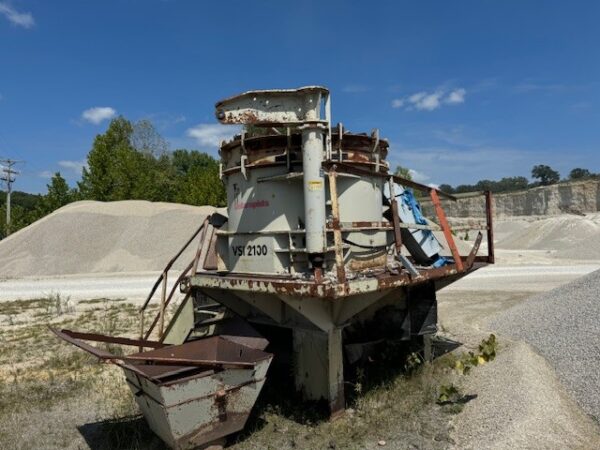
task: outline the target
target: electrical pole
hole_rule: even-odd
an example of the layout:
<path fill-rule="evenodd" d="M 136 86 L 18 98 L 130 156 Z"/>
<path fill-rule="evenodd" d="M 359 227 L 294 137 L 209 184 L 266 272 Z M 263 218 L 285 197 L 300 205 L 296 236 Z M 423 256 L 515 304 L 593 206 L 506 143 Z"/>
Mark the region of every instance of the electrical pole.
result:
<path fill-rule="evenodd" d="M 0 171 L 0 180 L 6 182 L 6 236 L 10 235 L 11 209 L 11 203 L 12 183 L 14 183 L 16 179 L 15 176 L 19 174 L 19 172 L 12 169 L 14 165 L 24 161 L 19 161 L 8 159 L 3 159 L 5 160 L 0 160 L 0 164 L 4 165 Z"/>

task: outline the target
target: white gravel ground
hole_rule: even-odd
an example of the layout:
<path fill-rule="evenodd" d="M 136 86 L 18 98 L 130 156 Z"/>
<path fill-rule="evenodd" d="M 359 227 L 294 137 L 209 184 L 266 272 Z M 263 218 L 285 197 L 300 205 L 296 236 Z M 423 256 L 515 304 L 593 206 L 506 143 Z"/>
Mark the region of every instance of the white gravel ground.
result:
<path fill-rule="evenodd" d="M 476 394 L 477 398 L 466 404 L 463 412 L 453 418 L 455 449 L 465 450 L 562 449 L 600 449 L 600 432 L 596 424 L 582 412 L 557 379 L 552 367 L 525 343 L 501 340 L 502 348 L 497 359 L 473 371 L 466 380 L 468 392 Z"/>
<path fill-rule="evenodd" d="M 142 273 L 105 274 L 89 274 L 65 276 L 28 278 L 0 280 L 0 301 L 22 300 L 44 298 L 51 294 L 57 293 L 74 301 L 98 298 L 116 299 L 124 298 L 133 303 L 145 299 L 160 273 L 156 272 L 144 272 Z M 171 271 L 168 275 L 168 289 L 170 290 L 179 275 L 179 271 Z"/>
<path fill-rule="evenodd" d="M 585 411 L 600 421 L 600 270 L 553 290 L 533 297 L 494 317 L 490 322 L 489 327 L 503 334 L 528 342 L 548 360 L 555 369 L 559 378 Z"/>

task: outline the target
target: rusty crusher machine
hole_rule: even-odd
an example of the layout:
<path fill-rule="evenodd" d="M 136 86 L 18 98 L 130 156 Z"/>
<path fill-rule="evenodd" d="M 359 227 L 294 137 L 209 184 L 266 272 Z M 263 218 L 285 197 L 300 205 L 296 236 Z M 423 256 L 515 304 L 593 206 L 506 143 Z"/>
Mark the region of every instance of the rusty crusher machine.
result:
<path fill-rule="evenodd" d="M 254 330 L 287 329 L 292 338 L 290 350 L 296 388 L 308 400 L 326 399 L 332 415 L 344 410 L 344 366 L 362 361 L 373 343 L 392 339 L 425 343 L 436 330 L 437 314 L 436 291 L 493 260 L 493 244 L 490 194 L 485 194 L 488 255 L 477 256 L 482 237 L 480 231 L 469 254 L 459 255 L 439 197 L 453 197 L 428 186 L 391 175 L 387 161 L 388 143 L 375 131 L 369 135 L 348 133 L 341 124 L 332 128 L 329 91 L 322 87 L 306 87 L 294 90 L 251 91 L 216 103 L 216 117 L 222 124 L 242 125 L 245 131 L 221 146 L 221 176 L 227 191 L 227 216 L 217 213 L 210 215 L 160 276 L 141 311 L 141 339 L 118 338 L 64 330 L 55 332 L 62 338 L 123 367 L 128 382 L 150 427 L 172 448 L 186 448 L 214 441 L 242 428 L 264 382 L 272 354 L 265 351 L 269 342 Z M 167 293 L 167 273 L 176 258 L 195 240 L 199 242 L 196 255 L 179 278 L 171 293 Z M 139 352 L 117 357 L 83 341 L 104 341 L 139 347 Z M 429 196 L 437 217 L 428 222 L 423 216 L 413 190 Z M 146 306 L 161 287 L 159 314 L 150 323 L 144 322 Z M 168 324 L 164 313 L 177 287 L 186 295 Z M 369 330 L 367 337 L 356 330 Z"/>

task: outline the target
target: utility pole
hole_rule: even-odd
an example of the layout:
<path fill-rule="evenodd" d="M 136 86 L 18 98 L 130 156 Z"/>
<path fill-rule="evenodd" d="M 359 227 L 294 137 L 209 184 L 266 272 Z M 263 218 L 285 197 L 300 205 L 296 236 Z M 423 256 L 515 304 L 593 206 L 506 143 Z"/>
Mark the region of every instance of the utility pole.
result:
<path fill-rule="evenodd" d="M 4 159 L 0 160 L 0 164 L 4 165 L 0 171 L 0 180 L 6 182 L 6 236 L 10 235 L 11 209 L 11 203 L 12 183 L 14 183 L 16 179 L 15 176 L 19 174 L 19 172 L 11 168 L 16 164 L 24 161 L 20 161 L 9 159 Z"/>

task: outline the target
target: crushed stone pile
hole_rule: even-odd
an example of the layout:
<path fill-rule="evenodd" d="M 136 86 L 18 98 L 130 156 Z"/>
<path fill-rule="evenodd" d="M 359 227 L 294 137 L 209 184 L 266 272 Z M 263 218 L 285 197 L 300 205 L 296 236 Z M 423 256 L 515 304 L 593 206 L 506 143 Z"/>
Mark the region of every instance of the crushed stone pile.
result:
<path fill-rule="evenodd" d="M 566 215 L 554 216 L 531 222 L 525 226 L 521 224 L 517 226 L 515 230 L 497 242 L 497 248 L 513 250 L 541 250 L 552 251 L 554 257 L 570 259 L 600 259 L 600 214 L 596 213 L 584 216 L 572 215 Z"/>
<path fill-rule="evenodd" d="M 528 342 L 554 366 L 558 376 L 584 410 L 598 421 L 600 417 L 600 334 L 600 270 L 548 292 L 533 297 L 495 316 L 490 322 L 490 328 L 502 334 Z"/>
<path fill-rule="evenodd" d="M 506 239 L 515 234 L 515 233 L 519 233 L 528 228 L 531 224 L 532 220 L 523 219 L 515 218 L 510 219 L 502 220 L 494 220 L 494 234 L 496 242 L 501 242 Z"/>
<path fill-rule="evenodd" d="M 48 276 L 93 273 L 160 271 L 185 243 L 202 222 L 215 208 L 206 206 L 198 207 L 186 205 L 143 201 L 125 201 L 111 202 L 81 201 L 65 206 L 5 239 L 0 242 L 0 278 L 13 278 L 29 276 Z M 181 256 L 174 268 L 183 268 L 193 257 L 196 243 L 192 243 L 185 253 Z"/>

